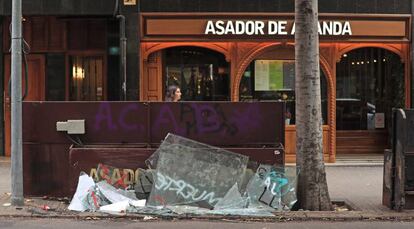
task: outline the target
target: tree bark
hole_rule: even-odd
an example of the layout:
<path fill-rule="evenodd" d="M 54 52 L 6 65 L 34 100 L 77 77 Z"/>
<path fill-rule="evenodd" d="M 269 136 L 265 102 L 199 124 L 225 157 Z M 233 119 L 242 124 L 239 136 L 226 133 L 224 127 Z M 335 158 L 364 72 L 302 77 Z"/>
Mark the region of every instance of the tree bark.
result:
<path fill-rule="evenodd" d="M 329 195 L 323 158 L 321 99 L 320 79 L 319 56 L 318 17 L 318 4 L 317 0 L 295 0 L 295 51 L 296 65 L 295 63 L 296 81 L 295 87 L 296 95 L 296 149 L 297 157 L 296 162 L 298 170 L 298 202 L 301 209 L 308 210 L 319 211 L 332 210 L 332 206 Z"/>

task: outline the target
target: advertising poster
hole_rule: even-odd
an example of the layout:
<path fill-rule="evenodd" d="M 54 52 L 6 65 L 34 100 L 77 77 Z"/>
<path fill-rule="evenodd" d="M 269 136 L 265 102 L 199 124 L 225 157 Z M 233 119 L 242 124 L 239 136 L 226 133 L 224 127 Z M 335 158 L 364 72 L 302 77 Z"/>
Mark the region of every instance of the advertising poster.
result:
<path fill-rule="evenodd" d="M 269 90 L 273 90 L 271 91 L 283 89 L 283 62 L 281 61 L 269 61 Z"/>
<path fill-rule="evenodd" d="M 284 75 L 283 61 L 275 60 L 255 60 L 255 91 L 271 91 L 283 89 Z"/>
<path fill-rule="evenodd" d="M 259 60 L 255 61 L 255 91 L 265 91 L 269 90 L 269 68 L 268 61 L 264 60 Z"/>

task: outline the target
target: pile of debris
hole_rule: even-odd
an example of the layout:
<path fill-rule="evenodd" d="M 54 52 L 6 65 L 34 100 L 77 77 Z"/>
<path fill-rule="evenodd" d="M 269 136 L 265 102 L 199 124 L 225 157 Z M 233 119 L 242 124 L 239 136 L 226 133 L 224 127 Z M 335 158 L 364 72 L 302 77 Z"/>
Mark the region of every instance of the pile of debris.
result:
<path fill-rule="evenodd" d="M 278 167 L 262 164 L 252 161 L 246 156 L 201 143 L 172 134 L 168 134 L 156 152 L 146 161 L 149 168 L 141 171 L 135 185 L 132 189 L 123 184 L 122 179 L 114 180 L 105 174 L 109 174 L 113 167 L 99 164 L 97 172 L 101 175 L 98 183 L 83 172 L 79 178 L 78 187 L 69 207 L 70 210 L 79 211 L 97 211 L 111 213 L 129 213 L 150 214 L 166 216 L 181 214 L 210 215 L 273 216 L 272 211 L 289 211 L 296 202 L 296 167 Z"/>

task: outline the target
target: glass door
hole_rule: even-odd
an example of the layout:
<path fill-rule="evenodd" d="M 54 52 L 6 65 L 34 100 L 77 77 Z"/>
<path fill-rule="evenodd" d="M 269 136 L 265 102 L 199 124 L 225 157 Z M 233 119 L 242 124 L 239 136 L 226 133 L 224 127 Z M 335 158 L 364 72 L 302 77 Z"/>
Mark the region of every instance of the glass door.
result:
<path fill-rule="evenodd" d="M 99 101 L 104 100 L 104 90 L 103 57 L 99 56 L 70 56 L 70 91 L 69 96 L 71 101 Z"/>

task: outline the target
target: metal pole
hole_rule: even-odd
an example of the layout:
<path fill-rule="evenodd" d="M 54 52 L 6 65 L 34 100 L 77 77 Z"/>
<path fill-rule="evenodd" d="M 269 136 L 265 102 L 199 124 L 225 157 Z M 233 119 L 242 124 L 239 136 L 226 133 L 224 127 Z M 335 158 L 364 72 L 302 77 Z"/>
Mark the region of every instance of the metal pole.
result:
<path fill-rule="evenodd" d="M 22 91 L 21 87 L 22 83 L 22 20 L 22 4 L 21 0 L 13 0 L 12 5 L 12 29 L 11 42 L 12 40 L 11 49 L 11 162 L 11 192 L 12 190 L 11 203 L 15 206 L 20 206 L 24 205 L 23 190 L 23 180 L 22 157 Z"/>
<path fill-rule="evenodd" d="M 126 19 L 124 15 L 117 15 L 116 18 L 120 20 L 120 57 L 121 71 L 122 87 L 122 94 L 123 100 L 127 101 L 127 79 L 126 56 L 127 40 L 125 31 L 126 23 Z"/>

